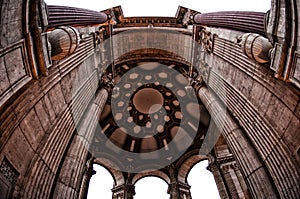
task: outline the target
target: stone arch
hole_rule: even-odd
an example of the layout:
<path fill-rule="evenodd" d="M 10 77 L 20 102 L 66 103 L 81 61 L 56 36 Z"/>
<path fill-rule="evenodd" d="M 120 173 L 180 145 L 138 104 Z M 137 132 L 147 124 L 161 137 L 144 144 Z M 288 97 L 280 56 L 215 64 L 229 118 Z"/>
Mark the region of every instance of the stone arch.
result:
<path fill-rule="evenodd" d="M 125 180 L 120 168 L 112 161 L 106 158 L 96 158 L 93 162 L 102 166 L 107 169 L 112 176 L 114 180 L 114 186 L 118 186 L 124 184 L 125 182 Z"/>
<path fill-rule="evenodd" d="M 152 176 L 157 177 L 163 180 L 168 184 L 170 184 L 170 179 L 168 175 L 165 172 L 158 170 L 154 171 L 152 171 L 141 173 L 135 174 L 132 179 L 132 183 L 135 184 L 141 179 L 143 178 Z"/>
<path fill-rule="evenodd" d="M 169 190 L 170 184 L 164 180 L 161 176 L 155 175 L 148 175 L 141 177 L 134 183 L 136 195 L 136 197 L 141 197 L 141 195 L 145 196 L 146 195 L 150 195 L 154 197 L 152 198 L 169 198 Z M 145 189 L 147 189 L 147 192 L 145 192 Z"/>
<path fill-rule="evenodd" d="M 146 28 L 146 29 L 140 27 L 139 29 L 133 29 L 117 34 L 113 35 L 113 39 L 108 39 L 103 42 L 102 46 L 110 46 L 110 42 L 118 44 L 112 47 L 115 47 L 109 50 L 113 50 L 114 52 L 113 58 L 116 63 L 125 55 L 129 55 L 130 52 L 137 52 L 143 50 L 145 54 L 153 54 L 153 50 L 154 51 L 160 50 L 178 55 L 175 57 L 180 57 L 182 61 L 192 63 L 192 56 L 190 56 L 190 49 L 193 44 L 198 45 L 192 39 L 190 35 L 183 34 L 176 31 L 170 28 L 166 29 L 161 29 L 157 28 L 150 29 Z M 128 40 L 134 41 L 131 45 L 128 45 Z M 170 45 L 174 43 L 174 40 L 177 45 Z M 111 62 L 114 60 L 109 60 Z M 135 38 L 139 38 L 138 40 Z"/>
<path fill-rule="evenodd" d="M 115 64 L 118 65 L 124 63 L 136 62 L 137 60 L 141 61 L 145 60 L 146 61 L 150 59 L 153 60 L 168 61 L 173 62 L 177 62 L 182 64 L 187 65 L 190 63 L 181 56 L 171 51 L 165 49 L 153 48 L 140 48 L 142 49 L 133 50 L 124 54 L 120 56 L 116 59 Z"/>
<path fill-rule="evenodd" d="M 199 162 L 203 160 L 205 160 L 209 158 L 205 155 L 203 155 L 199 154 L 199 150 L 195 150 L 193 153 L 189 154 L 187 155 L 189 155 L 181 165 L 179 168 L 177 177 L 179 182 L 182 182 L 187 184 L 187 178 L 190 171 L 193 167 L 195 165 Z"/>

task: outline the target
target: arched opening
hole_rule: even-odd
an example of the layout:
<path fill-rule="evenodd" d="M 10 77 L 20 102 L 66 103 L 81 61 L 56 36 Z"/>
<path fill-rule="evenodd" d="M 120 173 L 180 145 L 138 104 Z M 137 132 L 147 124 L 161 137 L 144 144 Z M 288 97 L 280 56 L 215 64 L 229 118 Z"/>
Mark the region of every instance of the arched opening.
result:
<path fill-rule="evenodd" d="M 167 183 L 163 180 L 157 177 L 154 177 L 150 176 L 152 177 L 147 177 L 143 178 L 136 183 L 135 186 L 135 190 L 136 194 L 134 197 L 134 199 L 151 199 L 155 198 L 164 199 L 169 199 L 170 197 L 168 193 L 167 194 L 168 187 Z"/>
<path fill-rule="evenodd" d="M 204 160 L 193 166 L 193 167 L 189 173 L 188 178 L 187 177 L 188 182 L 191 187 L 191 190 L 190 188 L 192 198 L 200 198 L 200 197 L 204 199 L 220 199 L 219 193 L 212 173 L 205 168 L 208 166 L 208 160 Z"/>
<path fill-rule="evenodd" d="M 88 191 L 87 199 L 99 199 L 100 195 L 101 197 L 101 199 L 111 199 L 112 197 L 112 193 L 111 189 L 112 189 L 114 184 L 114 180 L 112 176 L 107 169 L 100 165 L 94 163 L 93 168 L 96 172 L 97 173 L 93 175 L 90 180 Z"/>

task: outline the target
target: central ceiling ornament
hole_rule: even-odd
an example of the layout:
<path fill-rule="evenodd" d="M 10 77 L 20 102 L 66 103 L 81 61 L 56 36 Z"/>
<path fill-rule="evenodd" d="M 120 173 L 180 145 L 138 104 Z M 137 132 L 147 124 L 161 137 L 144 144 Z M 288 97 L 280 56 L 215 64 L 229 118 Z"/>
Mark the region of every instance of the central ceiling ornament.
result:
<path fill-rule="evenodd" d="M 194 139 L 198 133 L 198 129 L 200 118 L 200 109 L 198 100 L 196 95 L 191 93 L 187 93 L 185 87 L 188 83 L 188 77 L 183 68 L 186 65 L 168 65 L 158 62 L 140 62 L 136 63 L 129 63 L 116 66 L 117 76 L 115 86 L 119 88 L 119 93 L 112 93 L 110 103 L 111 112 L 107 120 L 103 120 L 101 124 L 104 137 L 104 149 L 119 159 L 131 159 L 130 164 L 135 172 L 139 172 L 141 166 L 145 169 L 155 170 L 169 165 L 187 151 L 192 144 Z M 189 104 L 198 104 L 192 115 L 191 113 Z"/>
<path fill-rule="evenodd" d="M 135 94 L 133 98 L 133 104 L 138 111 L 145 114 L 151 114 L 156 112 L 159 110 L 160 110 L 164 103 L 164 99 L 162 94 L 157 90 L 153 88 L 144 88 L 135 93 Z"/>

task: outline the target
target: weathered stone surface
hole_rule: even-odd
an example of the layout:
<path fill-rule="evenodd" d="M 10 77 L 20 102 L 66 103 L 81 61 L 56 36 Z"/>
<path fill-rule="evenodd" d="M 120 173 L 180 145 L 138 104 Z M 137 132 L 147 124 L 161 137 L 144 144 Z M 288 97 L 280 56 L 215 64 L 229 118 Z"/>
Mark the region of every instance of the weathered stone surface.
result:
<path fill-rule="evenodd" d="M 15 101 L 13 101 L 12 105 L 14 109 L 14 111 L 20 122 L 28 113 L 40 99 L 44 94 L 41 92 L 40 91 L 40 86 L 39 82 L 35 81 L 31 81 L 27 86 L 30 86 L 30 89 L 26 89 L 25 91 L 21 93 Z"/>
<path fill-rule="evenodd" d="M 256 107 L 257 107 L 259 113 L 262 115 L 266 112 L 270 102 L 272 94 L 263 86 L 259 83 L 255 81 L 254 80 L 253 84 L 249 97 L 250 102 Z"/>
<path fill-rule="evenodd" d="M 0 48 L 3 48 L 18 41 L 22 38 L 22 6 L 23 2 L 21 0 L 15 1 L 13 3 L 8 0 L 5 0 L 1 2 L 1 19 L 0 40 Z"/>
<path fill-rule="evenodd" d="M 7 90 L 8 88 L 9 90 L 10 83 L 7 75 L 7 71 L 4 63 L 4 57 L 0 56 L 0 83 L 1 81 L 0 88 L 0 97 L 3 93 L 3 92 Z"/>
<path fill-rule="evenodd" d="M 234 84 L 235 84 L 237 89 L 247 98 L 251 97 L 250 96 L 250 92 L 252 88 L 254 82 L 253 78 L 246 74 L 240 71 L 237 71 L 235 78 L 235 80 Z"/>
<path fill-rule="evenodd" d="M 297 150 L 299 150 L 300 148 L 300 141 L 299 143 L 300 137 L 300 121 L 298 117 L 293 116 L 283 136 L 284 141 L 286 142 L 288 147 L 289 147 L 291 151 L 298 159 L 300 158 L 297 154 Z"/>
<path fill-rule="evenodd" d="M 23 61 L 23 57 L 21 52 L 21 48 L 18 48 L 9 53 L 4 56 L 5 66 L 6 64 L 7 73 L 10 83 L 13 84 L 17 81 L 21 79 L 22 77 L 26 75 L 25 67 Z"/>
<path fill-rule="evenodd" d="M 77 73 L 77 71 L 78 70 L 74 69 L 61 80 L 61 85 L 62 91 L 66 100 L 67 105 L 68 104 L 71 102 L 72 96 L 74 96 L 76 92 L 75 88 L 74 90 Z"/>
<path fill-rule="evenodd" d="M 299 118 L 297 119 L 300 119 L 300 99 L 296 107 L 294 113 L 295 111 L 295 115 Z"/>
<path fill-rule="evenodd" d="M 27 139 L 33 149 L 36 150 L 43 137 L 45 133 L 43 128 L 37 115 L 34 109 L 32 109 L 27 115 L 24 119 L 20 124 L 21 129 L 23 133 Z"/>
<path fill-rule="evenodd" d="M 60 84 L 56 84 L 49 92 L 48 95 L 51 102 L 53 108 L 56 115 L 59 115 L 63 109 L 67 107 L 66 104 L 64 96 L 61 89 L 61 85 Z"/>
<path fill-rule="evenodd" d="M 40 100 L 35 106 L 35 111 L 38 117 L 45 132 L 47 132 L 51 124 L 50 121 L 49 115 L 46 111 L 46 106 L 43 100 Z"/>
<path fill-rule="evenodd" d="M 48 95 L 45 95 L 43 99 L 42 99 L 45 106 L 45 110 L 49 116 L 50 121 L 52 124 L 55 119 L 56 117 L 52 104 L 52 102 L 50 100 Z"/>
<path fill-rule="evenodd" d="M 282 137 L 281 136 L 286 129 L 288 124 L 290 121 L 293 115 L 293 113 L 285 106 L 282 103 L 279 99 L 274 96 L 272 96 L 270 101 L 269 106 L 265 115 L 268 120 L 272 126 L 276 131 L 278 135 L 278 136 Z"/>
<path fill-rule="evenodd" d="M 12 162 L 14 162 L 14 165 L 20 174 L 21 172 L 22 176 L 26 171 L 34 155 L 34 152 L 31 145 L 28 142 L 28 138 L 25 137 L 20 129 L 21 128 L 16 128 L 12 136 L 7 143 L 7 146 L 4 151 L 6 157 Z"/>

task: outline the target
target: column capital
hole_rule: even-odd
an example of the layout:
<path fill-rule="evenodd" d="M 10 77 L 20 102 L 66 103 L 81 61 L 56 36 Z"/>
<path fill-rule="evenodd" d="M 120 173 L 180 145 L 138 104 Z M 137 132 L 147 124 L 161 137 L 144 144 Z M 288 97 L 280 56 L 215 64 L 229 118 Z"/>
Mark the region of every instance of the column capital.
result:
<path fill-rule="evenodd" d="M 167 193 L 170 194 L 170 199 L 181 199 L 185 198 L 190 199 L 191 197 L 190 188 L 192 187 L 186 183 L 178 182 L 172 182 L 171 184 L 170 182 Z"/>
<path fill-rule="evenodd" d="M 94 159 L 96 158 L 92 157 L 91 158 L 87 160 L 85 167 L 85 173 L 89 178 L 93 175 L 97 173 L 96 172 L 93 168 Z"/>
<path fill-rule="evenodd" d="M 113 198 L 129 199 L 133 199 L 133 197 L 136 193 L 135 192 L 135 185 L 131 184 L 125 184 L 117 186 L 112 189 L 111 189 L 113 193 Z"/>

